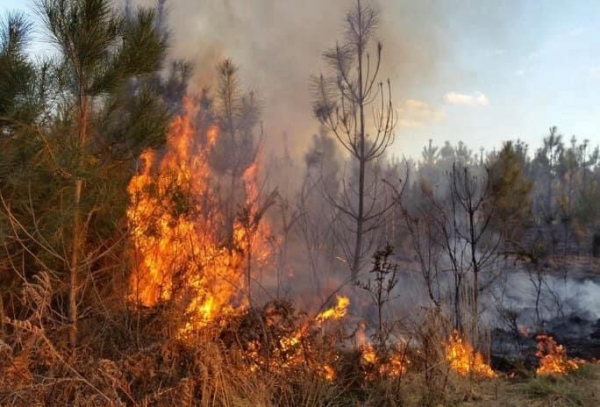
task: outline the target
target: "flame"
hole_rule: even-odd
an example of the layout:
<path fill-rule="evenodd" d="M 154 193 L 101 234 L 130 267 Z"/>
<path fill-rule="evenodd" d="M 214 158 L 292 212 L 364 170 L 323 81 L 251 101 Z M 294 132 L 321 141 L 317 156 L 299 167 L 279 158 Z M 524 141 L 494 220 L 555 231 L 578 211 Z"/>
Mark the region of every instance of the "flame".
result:
<path fill-rule="evenodd" d="M 481 353 L 475 351 L 471 345 L 462 338 L 458 331 L 455 330 L 445 345 L 445 357 L 451 368 L 459 374 L 463 376 L 473 373 L 478 376 L 488 378 L 492 378 L 497 376 L 490 366 L 484 362 Z"/>
<path fill-rule="evenodd" d="M 537 336 L 538 343 L 536 355 L 540 360 L 540 365 L 536 371 L 537 375 L 562 375 L 578 369 L 580 365 L 586 363 L 582 360 L 578 359 L 569 359 L 563 346 L 562 345 L 558 345 L 554 339 L 547 335 L 543 334 Z"/>
<path fill-rule="evenodd" d="M 348 297 L 336 295 L 337 300 L 337 304 L 333 307 L 324 311 L 316 316 L 315 320 L 320 323 L 330 319 L 335 320 L 340 320 L 346 315 L 347 309 L 350 303 L 350 299 Z"/>
<path fill-rule="evenodd" d="M 371 364 L 376 364 L 376 363 L 378 359 L 375 349 L 372 344 L 365 344 L 365 345 L 361 347 L 361 355 L 364 362 Z"/>
<path fill-rule="evenodd" d="M 383 377 L 394 378 L 399 377 L 405 374 L 410 363 L 402 346 L 396 346 L 387 357 L 381 357 L 372 344 L 368 343 L 360 347 L 362 363 L 371 371 L 367 373 L 367 379 L 374 380 L 378 377 Z"/>
<path fill-rule="evenodd" d="M 248 345 L 247 355 L 251 362 L 250 367 L 251 371 L 256 371 L 259 367 L 285 374 L 297 368 L 306 367 L 315 372 L 321 377 L 331 381 L 336 378 L 336 372 L 332 365 L 337 360 L 338 354 L 331 352 L 323 352 L 312 345 L 308 337 L 308 333 L 307 328 L 303 327 L 291 335 L 283 337 L 278 340 L 278 346 L 274 347 L 268 357 L 264 357 L 261 351 L 261 344 L 257 341 L 253 341 Z"/>
<path fill-rule="evenodd" d="M 218 200 L 214 193 L 216 183 L 208 163 L 209 150 L 219 136 L 219 127 L 211 126 L 202 135 L 195 123 L 197 108 L 188 100 L 184 100 L 185 113 L 174 120 L 171 125 L 164 154 L 148 149 L 141 154 L 142 169 L 130 182 L 128 189 L 131 203 L 127 213 L 135 251 L 136 265 L 130 281 L 131 292 L 130 299 L 144 306 L 151 307 L 162 301 L 173 300 L 184 300 L 188 321 L 182 329 L 183 334 L 197 329 L 220 317 L 231 315 L 240 312 L 249 305 L 245 295 L 244 270 L 245 250 L 249 244 L 248 233 L 239 224 L 235 225 L 233 250 L 219 242 L 219 231 L 224 219 Z M 243 175 L 245 193 L 249 200 L 257 200 L 258 190 L 255 186 L 258 165 L 254 163 Z"/>
<path fill-rule="evenodd" d="M 333 349 L 332 344 L 322 340 L 326 337 L 317 334 L 323 330 L 326 322 L 341 320 L 346 314 L 350 301 L 348 297 L 337 296 L 337 303 L 332 307 L 311 318 L 289 333 L 283 335 L 277 339 L 277 345 L 267 353 L 268 357 L 263 356 L 261 349 L 261 343 L 253 340 L 248 348 L 248 355 L 251 362 L 251 370 L 255 371 L 258 367 L 266 368 L 271 371 L 275 370 L 281 373 L 303 366 L 309 368 L 323 378 L 332 382 L 336 377 L 336 372 L 333 366 L 339 356 Z M 277 326 L 279 322 L 276 314 L 271 314 L 266 322 L 269 327 Z"/>
<path fill-rule="evenodd" d="M 336 378 L 336 374 L 334 368 L 329 365 L 324 365 L 323 367 L 322 376 L 326 379 L 330 381 L 332 381 Z"/>

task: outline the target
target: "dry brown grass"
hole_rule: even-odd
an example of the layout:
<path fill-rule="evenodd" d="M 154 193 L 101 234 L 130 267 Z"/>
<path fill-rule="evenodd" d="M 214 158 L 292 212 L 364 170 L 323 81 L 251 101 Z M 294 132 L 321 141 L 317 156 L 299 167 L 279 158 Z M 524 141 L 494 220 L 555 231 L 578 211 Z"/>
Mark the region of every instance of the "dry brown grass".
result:
<path fill-rule="evenodd" d="M 358 350 L 345 346 L 344 329 L 325 331 L 310 328 L 301 314 L 288 304 L 277 304 L 277 324 L 267 324 L 267 316 L 273 318 L 273 306 L 251 311 L 225 324 L 221 322 L 191 338 L 177 339 L 171 324 L 178 319 L 168 307 L 127 314 L 99 315 L 82 326 L 82 335 L 88 335 L 80 348 L 73 353 L 66 344 L 64 326 L 52 318 L 48 292 L 51 288 L 43 277 L 25 287 L 25 301 L 31 312 L 23 319 L 4 318 L 0 339 L 0 406 L 104 406 L 293 407 L 342 406 L 437 407 L 442 406 L 489 407 L 600 406 L 600 365 L 587 365 L 566 377 L 534 377 L 512 379 L 502 376 L 492 379 L 465 378 L 452 371 L 445 360 L 441 344 L 445 338 L 445 322 L 437 315 L 429 315 L 414 334 L 415 340 L 422 347 L 406 351 L 406 357 L 412 362 L 406 374 L 392 377 L 373 373 L 372 368 L 365 364 Z M 291 348 L 281 349 L 282 339 L 300 330 L 304 333 L 303 339 Z M 329 362 L 337 375 L 334 380 L 327 379 L 317 367 L 325 361 Z M 249 355 L 249 343 L 259 343 L 261 351 L 255 355 L 269 361 L 257 364 Z"/>

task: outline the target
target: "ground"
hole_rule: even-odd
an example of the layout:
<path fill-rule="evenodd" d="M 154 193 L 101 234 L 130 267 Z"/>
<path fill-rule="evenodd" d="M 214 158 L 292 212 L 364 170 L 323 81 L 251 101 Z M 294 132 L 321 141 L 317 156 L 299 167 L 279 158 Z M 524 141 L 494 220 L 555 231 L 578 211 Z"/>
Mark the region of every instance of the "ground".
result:
<path fill-rule="evenodd" d="M 471 395 L 465 396 L 468 400 L 449 405 L 465 407 L 559 407 L 576 406 L 593 407 L 600 406 L 600 365 L 589 364 L 566 376 L 556 377 L 533 377 L 518 379 L 511 379 L 501 378 L 484 383 L 480 383 Z"/>

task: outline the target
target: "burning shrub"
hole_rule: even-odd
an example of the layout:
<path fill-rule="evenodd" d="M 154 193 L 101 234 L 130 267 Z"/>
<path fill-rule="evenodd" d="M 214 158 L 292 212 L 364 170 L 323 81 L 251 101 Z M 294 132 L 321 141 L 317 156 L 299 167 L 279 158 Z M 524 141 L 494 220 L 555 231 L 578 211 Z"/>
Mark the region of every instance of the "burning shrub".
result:
<path fill-rule="evenodd" d="M 360 348 L 361 354 L 361 362 L 365 371 L 367 380 L 375 380 L 379 378 L 398 378 L 407 373 L 407 369 L 410 364 L 407 354 L 407 347 L 398 344 L 390 349 L 386 352 L 377 350 L 373 345 L 367 344 Z"/>
<path fill-rule="evenodd" d="M 332 381 L 336 376 L 335 364 L 338 358 L 337 345 L 342 341 L 340 330 L 329 332 L 324 326 L 327 321 L 334 321 L 343 317 L 348 303 L 347 297 L 339 297 L 336 305 L 312 318 L 307 318 L 306 314 L 298 312 L 289 302 L 278 300 L 269 301 L 261 310 L 252 308 L 239 318 L 232 320 L 228 327 L 221 333 L 221 340 L 229 347 L 237 347 L 242 353 L 242 358 L 248 365 L 250 371 L 264 371 L 284 375 L 302 370 L 315 372 L 318 376 Z"/>
<path fill-rule="evenodd" d="M 537 336 L 538 343 L 536 355 L 540 360 L 540 365 L 536 371 L 537 375 L 562 375 L 578 369 L 585 361 L 578 359 L 572 359 L 568 358 L 566 351 L 562 345 L 558 345 L 554 339 L 547 335 L 543 334 Z"/>
<path fill-rule="evenodd" d="M 186 112 L 172 123 L 163 155 L 151 150 L 145 151 L 142 156 L 143 170 L 131 180 L 128 190 L 131 198 L 131 204 L 127 213 L 135 250 L 135 267 L 131 281 L 131 299 L 144 306 L 153 306 L 162 301 L 177 301 L 185 308 L 188 320 L 180 329 L 180 334 L 184 336 L 208 324 L 216 318 L 240 313 L 248 306 L 250 294 L 248 285 L 251 259 L 264 257 L 256 237 L 268 235 L 257 223 L 251 230 L 238 222 L 234 225 L 233 242 L 222 241 L 220 231 L 227 220 L 215 191 L 216 184 L 208 162 L 211 148 L 219 137 L 219 127 L 209 126 L 204 131 L 196 124 L 197 108 L 189 101 L 185 101 Z M 243 173 L 244 194 L 247 199 L 248 217 L 255 218 L 258 191 L 256 187 L 257 167 L 256 162 Z"/>
<path fill-rule="evenodd" d="M 452 369 L 462 376 L 466 376 L 472 373 L 477 376 L 491 378 L 496 376 L 496 374 L 489 365 L 484 362 L 481 353 L 475 351 L 472 345 L 469 343 L 455 330 L 444 347 L 446 359 Z"/>

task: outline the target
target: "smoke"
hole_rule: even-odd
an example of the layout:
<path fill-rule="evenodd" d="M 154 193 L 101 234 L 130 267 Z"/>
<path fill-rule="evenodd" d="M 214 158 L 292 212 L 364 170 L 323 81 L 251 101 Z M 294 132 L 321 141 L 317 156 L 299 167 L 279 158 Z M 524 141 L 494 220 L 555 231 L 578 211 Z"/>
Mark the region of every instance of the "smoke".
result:
<path fill-rule="evenodd" d="M 267 151 L 279 153 L 283 151 L 282 134 L 287 133 L 288 147 L 295 157 L 301 156 L 319 126 L 312 115 L 309 77 L 323 70 L 321 56 L 324 50 L 333 46 L 342 38 L 343 24 L 346 12 L 355 5 L 355 0 L 203 0 L 173 0 L 167 3 L 172 48 L 170 56 L 192 61 L 195 71 L 193 86 L 196 90 L 212 83 L 215 65 L 221 58 L 232 58 L 241 68 L 241 74 L 244 84 L 258 93 L 262 102 L 264 126 L 267 136 Z M 389 78 L 392 82 L 395 103 L 398 107 L 421 87 L 435 79 L 437 63 L 445 51 L 439 13 L 432 1 L 388 1 L 371 2 L 380 12 L 380 25 L 377 37 L 384 45 L 381 79 Z M 137 0 L 140 5 L 153 6 L 156 0 Z"/>
<path fill-rule="evenodd" d="M 214 84 L 216 77 L 215 65 L 224 58 L 230 58 L 239 66 L 243 85 L 257 92 L 262 104 L 267 153 L 283 154 L 285 132 L 288 150 L 298 163 L 319 130 L 319 124 L 312 114 L 310 84 L 311 77 L 325 71 L 326 67 L 322 61 L 323 52 L 343 39 L 345 16 L 357 4 L 355 0 L 167 0 L 168 22 L 171 44 L 170 57 L 190 61 L 195 69 L 190 91 L 194 92 Z M 451 40 L 444 29 L 444 16 L 434 0 L 364 0 L 379 11 L 379 28 L 374 38 L 383 44 L 382 64 L 379 78 L 382 82 L 389 78 L 392 85 L 394 105 L 403 116 L 396 132 L 399 139 L 409 134 L 410 129 L 401 123 L 419 122 L 440 116 L 434 111 L 423 114 L 428 105 L 420 102 L 421 90 L 429 86 L 437 80 L 440 61 L 448 56 Z M 321 285 L 309 280 L 308 273 L 297 273 L 293 279 L 293 286 L 282 290 L 287 294 L 294 290 L 310 289 L 312 294 L 300 297 L 315 298 L 320 303 L 333 291 L 347 280 L 348 268 L 337 259 L 329 260 L 320 259 L 318 271 L 324 274 Z M 288 252 L 292 269 L 307 270 L 306 256 L 299 245 L 294 245 Z M 139 5 L 155 7 L 157 0 L 134 0 Z M 260 284 L 270 287 L 280 283 L 267 279 Z M 301 173 L 287 174 L 287 178 L 301 179 Z M 418 117 L 407 117 L 411 111 Z M 411 286 L 418 284 L 412 279 Z"/>
<path fill-rule="evenodd" d="M 600 280 L 591 276 L 582 279 L 578 279 L 571 276 L 565 279 L 561 276 L 549 274 L 544 276 L 544 281 L 541 291 L 539 310 L 544 320 L 549 320 L 561 314 L 568 315 L 574 313 L 585 313 L 588 318 L 595 320 L 600 318 Z M 492 295 L 497 300 L 501 299 L 502 306 L 518 311 L 524 325 L 535 325 L 535 305 L 536 289 L 526 272 L 516 270 L 511 272 L 505 276 L 506 281 L 500 283 L 493 287 Z M 574 267 L 571 273 L 575 272 Z"/>

